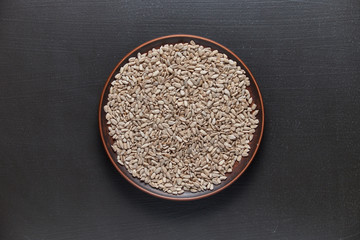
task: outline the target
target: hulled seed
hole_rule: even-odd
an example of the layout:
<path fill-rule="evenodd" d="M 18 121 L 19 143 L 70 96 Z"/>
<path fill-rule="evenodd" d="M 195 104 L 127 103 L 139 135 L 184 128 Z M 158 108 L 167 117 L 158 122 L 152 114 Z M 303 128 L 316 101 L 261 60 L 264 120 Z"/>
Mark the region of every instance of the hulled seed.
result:
<path fill-rule="evenodd" d="M 251 84 L 249 79 L 237 63 L 224 54 L 206 47 L 198 45 L 192 40 L 190 43 L 168 44 L 131 58 L 120 70 L 116 75 L 111 85 L 104 110 L 108 126 L 108 131 L 113 140 L 112 149 L 116 153 L 119 164 L 124 165 L 131 175 L 152 186 L 170 194 L 180 195 L 186 191 L 195 192 L 214 189 L 214 186 L 227 179 L 226 173 L 232 173 L 233 165 L 250 155 L 250 143 L 253 139 L 259 124 L 257 117 L 259 110 L 247 88 Z"/>

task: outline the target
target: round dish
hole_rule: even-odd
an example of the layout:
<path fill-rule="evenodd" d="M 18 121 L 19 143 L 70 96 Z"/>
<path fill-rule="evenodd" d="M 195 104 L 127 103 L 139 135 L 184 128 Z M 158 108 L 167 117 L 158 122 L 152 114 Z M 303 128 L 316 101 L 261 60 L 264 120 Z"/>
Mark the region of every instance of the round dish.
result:
<path fill-rule="evenodd" d="M 250 71 L 240 58 L 236 56 L 233 52 L 220 44 L 208 39 L 197 36 L 180 34 L 182 35 L 173 35 L 157 38 L 149 41 L 137 47 L 129 53 L 119 62 L 110 75 L 106 82 L 101 95 L 99 107 L 99 123 L 100 135 L 107 154 L 115 168 L 116 168 L 123 177 L 136 187 L 145 192 L 154 196 L 171 200 L 193 200 L 203 198 L 214 194 L 222 190 L 231 184 L 245 171 L 252 161 L 259 147 L 262 138 L 264 126 L 264 109 L 261 94 L 258 86 L 253 76 Z M 231 173 L 226 174 L 227 178 L 218 185 L 215 185 L 213 190 L 208 190 L 194 193 L 190 192 L 185 192 L 180 195 L 173 195 L 154 188 L 139 179 L 132 176 L 125 167 L 120 165 L 117 161 L 117 156 L 111 147 L 113 140 L 109 134 L 105 117 L 106 114 L 103 108 L 107 102 L 107 98 L 111 84 L 120 67 L 127 63 L 129 58 L 136 56 L 138 52 L 143 53 L 147 52 L 153 48 L 158 48 L 162 45 L 179 43 L 184 42 L 189 42 L 192 40 L 198 44 L 226 54 L 231 59 L 237 62 L 239 66 L 246 71 L 246 76 L 249 77 L 250 85 L 251 86 L 247 87 L 254 102 L 258 107 L 259 112 L 257 116 L 259 120 L 259 125 L 256 129 L 253 139 L 249 144 L 251 148 L 248 156 L 242 158 L 241 162 L 236 162 Z"/>

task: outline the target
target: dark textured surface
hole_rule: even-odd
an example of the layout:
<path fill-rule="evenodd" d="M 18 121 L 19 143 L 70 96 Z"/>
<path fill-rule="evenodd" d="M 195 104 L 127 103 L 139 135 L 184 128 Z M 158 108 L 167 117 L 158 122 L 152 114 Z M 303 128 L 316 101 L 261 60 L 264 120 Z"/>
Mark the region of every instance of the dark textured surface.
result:
<path fill-rule="evenodd" d="M 336 239 L 351 240 L 360 239 L 360 76 L 360 1 L 315 1 L 139 1 L 39 1 L 1 0 L 0 6 L 0 239 L 48 240 L 137 239 Z M 146 195 L 125 181 L 112 166 L 101 145 L 97 123 L 97 107 L 102 88 L 112 69 L 125 54 L 141 43 L 156 37 L 174 33 L 195 34 L 213 39 L 233 50 L 251 69 L 261 89 L 265 105 L 265 134 L 260 150 L 250 167 L 240 179 L 225 191 L 204 200 L 181 203 L 162 200 Z"/>

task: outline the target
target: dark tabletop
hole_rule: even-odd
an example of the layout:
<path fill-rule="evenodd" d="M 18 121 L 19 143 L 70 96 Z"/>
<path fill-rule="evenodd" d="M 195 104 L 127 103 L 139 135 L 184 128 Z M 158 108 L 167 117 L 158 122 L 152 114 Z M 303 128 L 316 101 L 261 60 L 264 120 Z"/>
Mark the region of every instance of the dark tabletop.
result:
<path fill-rule="evenodd" d="M 0 239 L 38 240 L 183 239 L 333 239 L 352 240 L 360 238 L 360 1 L 312 0 L 244 1 L 110 1 L 0 0 Z M 97 116 L 99 98 L 107 77 L 121 58 L 136 46 L 155 37 L 177 33 L 195 34 L 212 39 L 230 48 L 247 64 L 256 78 L 263 96 L 265 111 L 265 131 L 259 152 L 246 172 L 231 186 L 222 192 L 206 199 L 190 202 L 172 202 L 148 196 L 128 183 L 111 164 L 102 146 L 99 134 Z"/>

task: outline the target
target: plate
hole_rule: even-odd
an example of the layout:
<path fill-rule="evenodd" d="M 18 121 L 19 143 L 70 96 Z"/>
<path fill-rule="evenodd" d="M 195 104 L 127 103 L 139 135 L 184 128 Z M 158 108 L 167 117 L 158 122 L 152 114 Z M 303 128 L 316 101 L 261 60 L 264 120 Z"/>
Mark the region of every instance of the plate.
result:
<path fill-rule="evenodd" d="M 114 166 L 122 176 L 134 186 L 143 191 L 154 196 L 171 200 L 193 200 L 203 198 L 217 193 L 230 185 L 241 176 L 251 163 L 259 147 L 262 138 L 264 127 L 264 110 L 263 103 L 260 91 L 255 79 L 248 68 L 240 58 L 227 48 L 216 42 L 202 37 L 191 35 L 186 35 L 180 34 L 160 37 L 149 41 L 137 47 L 127 54 L 116 66 L 108 78 L 103 89 L 100 100 L 99 109 L 99 126 L 101 138 L 107 154 Z M 198 44 L 226 54 L 231 59 L 237 62 L 239 66 L 246 71 L 246 74 L 249 78 L 251 85 L 247 87 L 254 102 L 257 106 L 259 112 L 257 116 L 259 123 L 254 134 L 253 140 L 249 144 L 251 148 L 248 157 L 243 157 L 241 161 L 234 164 L 232 172 L 227 174 L 227 179 L 223 181 L 219 185 L 215 185 L 213 190 L 208 190 L 194 193 L 190 192 L 185 192 L 180 195 L 173 195 L 154 188 L 139 179 L 135 178 L 129 173 L 125 167 L 120 165 L 117 161 L 117 156 L 111 147 L 113 141 L 108 132 L 107 121 L 105 117 L 106 114 L 103 109 L 107 102 L 107 97 L 111 86 L 111 82 L 115 79 L 115 76 L 123 65 L 127 63 L 129 58 L 136 56 L 138 52 L 143 53 L 147 52 L 153 48 L 158 48 L 162 45 L 189 42 L 192 40 Z"/>

